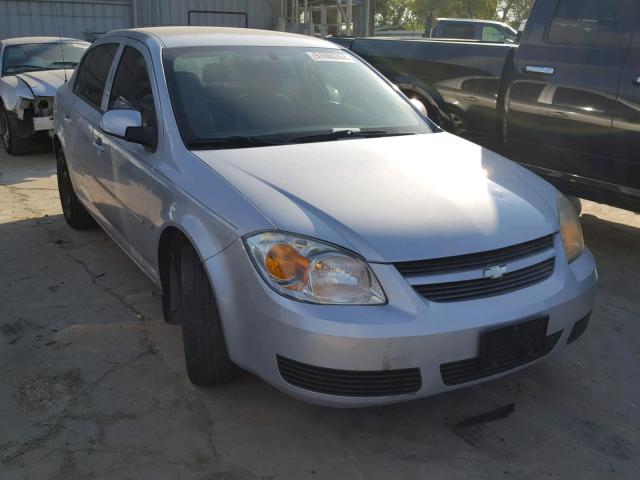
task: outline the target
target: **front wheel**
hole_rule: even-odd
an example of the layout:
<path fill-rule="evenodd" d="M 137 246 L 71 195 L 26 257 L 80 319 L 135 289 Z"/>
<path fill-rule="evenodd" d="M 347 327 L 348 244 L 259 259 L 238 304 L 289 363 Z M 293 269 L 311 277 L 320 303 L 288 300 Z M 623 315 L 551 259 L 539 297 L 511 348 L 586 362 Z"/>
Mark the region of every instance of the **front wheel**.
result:
<path fill-rule="evenodd" d="M 228 383 L 238 375 L 238 369 L 229 356 L 215 297 L 205 269 L 196 251 L 185 238 L 179 237 L 175 243 L 168 285 L 165 286 L 171 291 L 165 293 L 171 300 L 172 315 L 182 326 L 184 352 L 188 376 L 193 384 L 201 386 Z"/>
<path fill-rule="evenodd" d="M 6 151 L 11 155 L 24 155 L 28 153 L 28 138 L 22 138 L 17 136 L 13 128 L 9 117 L 9 113 L 2 107 L 0 107 L 0 135 L 2 138 L 2 142 Z"/>
<path fill-rule="evenodd" d="M 64 155 L 60 147 L 56 149 L 57 177 L 60 201 L 65 219 L 70 226 L 75 229 L 84 229 L 89 228 L 95 225 L 95 221 L 79 200 L 73 187 Z"/>

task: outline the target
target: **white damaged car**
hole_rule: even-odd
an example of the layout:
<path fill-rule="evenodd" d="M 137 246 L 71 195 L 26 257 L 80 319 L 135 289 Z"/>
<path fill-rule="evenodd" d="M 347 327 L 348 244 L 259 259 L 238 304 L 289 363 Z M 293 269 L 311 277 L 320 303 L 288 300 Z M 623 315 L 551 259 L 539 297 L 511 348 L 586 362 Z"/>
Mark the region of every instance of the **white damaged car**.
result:
<path fill-rule="evenodd" d="M 9 154 L 18 155 L 27 153 L 29 139 L 37 132 L 42 131 L 52 132 L 53 126 L 53 101 L 58 88 L 70 77 L 85 51 L 90 44 L 79 39 L 52 37 L 24 37 L 0 40 L 0 62 L 1 66 L 0 83 L 0 132 L 5 149 Z"/>

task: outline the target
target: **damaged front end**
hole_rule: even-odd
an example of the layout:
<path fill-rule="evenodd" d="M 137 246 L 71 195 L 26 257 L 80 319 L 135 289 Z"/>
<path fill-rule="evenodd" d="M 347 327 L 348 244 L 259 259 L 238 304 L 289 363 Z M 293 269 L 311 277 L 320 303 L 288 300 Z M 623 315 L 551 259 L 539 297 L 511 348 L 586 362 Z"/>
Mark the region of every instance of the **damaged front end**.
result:
<path fill-rule="evenodd" d="M 47 71 L 45 72 L 32 72 L 0 78 L 0 95 L 2 102 L 0 113 L 0 132 L 5 149 L 11 154 L 18 155 L 27 153 L 29 140 L 38 132 L 47 132 L 52 136 L 54 124 L 53 116 L 55 95 L 58 87 L 65 81 L 65 71 Z"/>
<path fill-rule="evenodd" d="M 17 120 L 24 125 L 19 129 L 24 133 L 20 136 L 30 136 L 39 131 L 47 131 L 51 134 L 53 130 L 53 109 L 54 97 L 42 96 L 36 96 L 31 98 L 21 98 L 18 103 L 15 113 Z"/>

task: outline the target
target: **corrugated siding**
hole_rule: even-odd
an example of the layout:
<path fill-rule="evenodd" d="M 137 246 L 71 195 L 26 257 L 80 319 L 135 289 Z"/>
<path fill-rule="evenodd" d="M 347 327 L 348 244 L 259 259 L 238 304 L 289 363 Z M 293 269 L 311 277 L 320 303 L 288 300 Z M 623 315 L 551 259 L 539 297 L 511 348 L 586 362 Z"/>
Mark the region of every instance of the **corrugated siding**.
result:
<path fill-rule="evenodd" d="M 134 27 L 133 5 L 137 5 L 137 26 L 189 25 L 189 10 L 232 12 L 242 12 L 247 14 L 248 24 L 250 28 L 272 29 L 277 25 L 278 11 L 280 0 L 0 0 L 0 39 L 24 36 L 58 35 L 58 20 L 63 36 L 93 40 L 102 34 L 115 29 Z M 191 17 L 193 25 L 203 25 L 244 27 L 244 16 L 235 14 L 207 13 L 194 13 Z"/>
<path fill-rule="evenodd" d="M 94 1 L 88 0 L 79 1 L 71 0 L 52 1 L 40 0 L 0 0 L 0 39 L 25 36 L 59 35 L 58 22 L 63 36 L 92 40 L 101 34 L 119 28 L 130 28 L 133 24 L 131 2 L 127 0 L 123 1 L 109 0 Z"/>
<path fill-rule="evenodd" d="M 138 0 L 138 7 L 139 13 L 138 20 L 141 25 L 188 25 L 189 10 L 198 10 L 232 12 L 243 12 L 247 14 L 249 28 L 272 29 L 277 25 L 278 13 L 275 9 L 280 7 L 280 0 L 183 0 L 179 1 L 173 0 Z M 244 27 L 244 18 L 240 15 L 227 14 L 200 13 L 192 15 L 192 24 L 201 25 L 240 27 Z"/>

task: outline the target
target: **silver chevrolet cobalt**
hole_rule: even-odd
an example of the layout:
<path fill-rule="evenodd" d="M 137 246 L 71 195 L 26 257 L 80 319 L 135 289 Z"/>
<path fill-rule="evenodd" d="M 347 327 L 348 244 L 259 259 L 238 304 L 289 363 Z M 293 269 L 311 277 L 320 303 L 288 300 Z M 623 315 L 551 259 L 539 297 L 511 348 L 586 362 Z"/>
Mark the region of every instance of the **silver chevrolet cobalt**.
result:
<path fill-rule="evenodd" d="M 55 106 L 55 146 L 60 196 L 65 218 L 74 229 L 99 224 L 162 290 L 166 322 L 181 325 L 188 376 L 197 386 L 229 382 L 240 369 L 248 370 L 290 395 L 318 404 L 346 407 L 382 404 L 422 397 L 492 379 L 517 370 L 563 348 L 585 332 L 594 301 L 596 274 L 594 258 L 584 245 L 578 216 L 571 202 L 545 181 L 502 157 L 442 131 L 423 116 L 420 109 L 363 61 L 334 44 L 311 37 L 243 29 L 165 27 L 111 32 L 92 45 L 71 80 L 59 90 Z"/>

